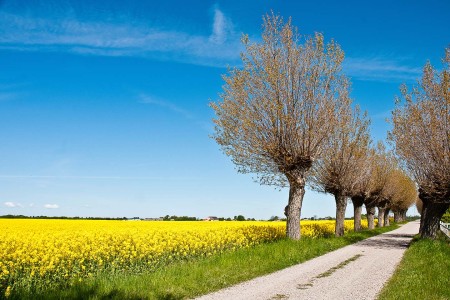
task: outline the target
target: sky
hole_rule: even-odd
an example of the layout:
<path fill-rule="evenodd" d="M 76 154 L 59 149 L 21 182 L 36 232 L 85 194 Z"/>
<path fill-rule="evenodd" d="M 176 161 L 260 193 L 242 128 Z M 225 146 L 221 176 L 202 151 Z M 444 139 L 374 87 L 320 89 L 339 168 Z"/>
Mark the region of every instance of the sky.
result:
<path fill-rule="evenodd" d="M 114 1 L 44 1 L 0 0 L 0 214 L 97 217 L 157 217 L 166 215 L 211 216 L 231 217 L 240 214 L 250 218 L 267 219 L 273 216 L 281 216 L 288 199 L 288 190 L 259 185 L 252 174 L 240 174 L 212 138 L 214 114 L 208 103 L 218 101 L 227 67 L 241 67 L 240 53 L 244 50 L 239 40 L 244 32 L 253 41 L 260 41 L 262 16 L 271 11 L 291 20 L 302 35 L 308 36 L 318 32 L 340 44 L 346 55 L 343 71 L 352 81 L 352 99 L 369 113 L 372 121 L 371 132 L 374 141 L 385 139 L 389 125 L 385 121 L 392 109 L 401 84 L 414 85 L 420 77 L 422 68 L 428 60 L 439 69 L 444 50 L 450 43 L 450 1 L 406 1 L 208 1 Z M 308 189 L 303 202 L 302 217 L 323 217 L 335 215 L 334 199 L 329 195 L 316 193 Z M 352 215 L 349 203 L 346 216 Z"/>

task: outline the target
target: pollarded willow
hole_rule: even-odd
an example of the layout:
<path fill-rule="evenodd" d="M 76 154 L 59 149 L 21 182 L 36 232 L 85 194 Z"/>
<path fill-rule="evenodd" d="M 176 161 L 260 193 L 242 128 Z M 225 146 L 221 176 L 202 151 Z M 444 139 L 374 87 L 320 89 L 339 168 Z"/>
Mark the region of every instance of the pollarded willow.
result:
<path fill-rule="evenodd" d="M 343 111 L 347 110 L 349 103 L 348 80 L 341 72 L 344 53 L 334 41 L 325 44 L 322 34 L 302 39 L 290 19 L 285 23 L 281 17 L 271 14 L 263 17 L 263 34 L 260 42 L 250 42 L 248 36 L 243 37 L 245 52 L 241 54 L 243 67 L 229 70 L 228 75 L 223 76 L 225 83 L 220 101 L 210 104 L 216 113 L 214 138 L 222 148 L 226 154 L 230 156 L 240 172 L 257 174 L 260 183 L 281 186 L 289 186 L 289 201 L 286 209 L 287 219 L 287 237 L 294 239 L 300 239 L 300 216 L 307 175 L 314 162 L 318 159 L 339 122 L 339 117 Z"/>

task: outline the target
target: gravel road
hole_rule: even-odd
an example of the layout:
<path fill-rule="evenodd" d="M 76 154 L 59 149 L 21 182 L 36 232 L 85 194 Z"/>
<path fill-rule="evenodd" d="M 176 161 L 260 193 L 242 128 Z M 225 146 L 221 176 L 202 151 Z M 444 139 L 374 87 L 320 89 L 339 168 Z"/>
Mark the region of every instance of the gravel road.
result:
<path fill-rule="evenodd" d="M 419 222 L 415 221 L 406 224 L 393 231 L 370 238 L 334 251 L 301 264 L 293 266 L 271 274 L 264 276 L 197 298 L 199 300 L 234 299 L 261 299 L 265 300 L 274 299 L 375 299 L 383 286 L 392 275 L 400 261 L 413 236 L 419 232 Z"/>

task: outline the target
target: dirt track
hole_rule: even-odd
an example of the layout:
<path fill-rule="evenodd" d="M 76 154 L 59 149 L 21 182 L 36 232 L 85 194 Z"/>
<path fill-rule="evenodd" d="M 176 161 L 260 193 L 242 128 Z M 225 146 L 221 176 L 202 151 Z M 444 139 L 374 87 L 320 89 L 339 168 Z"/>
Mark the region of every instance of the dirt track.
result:
<path fill-rule="evenodd" d="M 419 222 L 415 221 L 404 225 L 396 230 L 370 238 L 334 251 L 301 264 L 224 289 L 214 293 L 203 296 L 197 299 L 201 300 L 224 299 L 261 299 L 265 300 L 272 299 L 375 299 L 385 283 L 392 275 L 403 255 L 413 236 L 419 232 Z"/>

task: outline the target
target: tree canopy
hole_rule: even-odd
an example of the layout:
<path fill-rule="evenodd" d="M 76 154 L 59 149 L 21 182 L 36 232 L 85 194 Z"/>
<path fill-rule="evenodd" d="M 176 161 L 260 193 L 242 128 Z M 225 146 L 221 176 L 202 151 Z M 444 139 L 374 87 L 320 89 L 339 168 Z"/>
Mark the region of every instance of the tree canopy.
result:
<path fill-rule="evenodd" d="M 424 66 L 422 78 L 416 87 L 408 89 L 405 85 L 401 87 L 401 97 L 397 97 L 397 106 L 392 115 L 393 128 L 389 136 L 390 140 L 394 142 L 396 154 L 401 158 L 419 186 L 419 196 L 424 204 L 422 216 L 423 225 L 421 229 L 422 236 L 434 237 L 438 227 L 439 220 L 450 204 L 450 47 L 446 47 L 443 63 L 443 69 L 439 73 L 429 62 Z"/>
<path fill-rule="evenodd" d="M 349 106 L 347 113 L 344 110 L 339 117 L 339 124 L 333 131 L 334 135 L 332 139 L 329 139 L 320 159 L 318 159 L 313 168 L 312 183 L 312 187 L 317 191 L 334 195 L 336 204 L 336 228 L 335 232 L 336 236 L 340 236 L 344 234 L 344 223 L 347 198 L 351 196 L 351 192 L 356 186 L 361 184 L 359 180 L 364 179 L 364 160 L 367 159 L 366 154 L 370 144 L 369 121 L 366 113 L 361 115 L 358 105 L 352 112 Z"/>
<path fill-rule="evenodd" d="M 311 37 L 302 38 L 289 19 L 286 24 L 281 17 L 271 14 L 263 17 L 263 30 L 261 42 L 250 42 L 247 35 L 242 38 L 246 51 L 241 54 L 243 67 L 230 69 L 227 75 L 222 76 L 225 82 L 220 102 L 210 103 L 216 114 L 214 138 L 222 148 L 226 154 L 230 156 L 240 172 L 256 174 L 261 184 L 265 184 L 290 187 L 289 203 L 287 209 L 288 236 L 296 239 L 300 238 L 300 229 L 299 225 L 301 204 L 303 198 L 307 172 L 322 153 L 339 122 L 339 116 L 348 109 L 350 102 L 348 94 L 349 81 L 341 72 L 344 53 L 334 41 L 325 44 L 323 35 L 318 33 Z"/>

